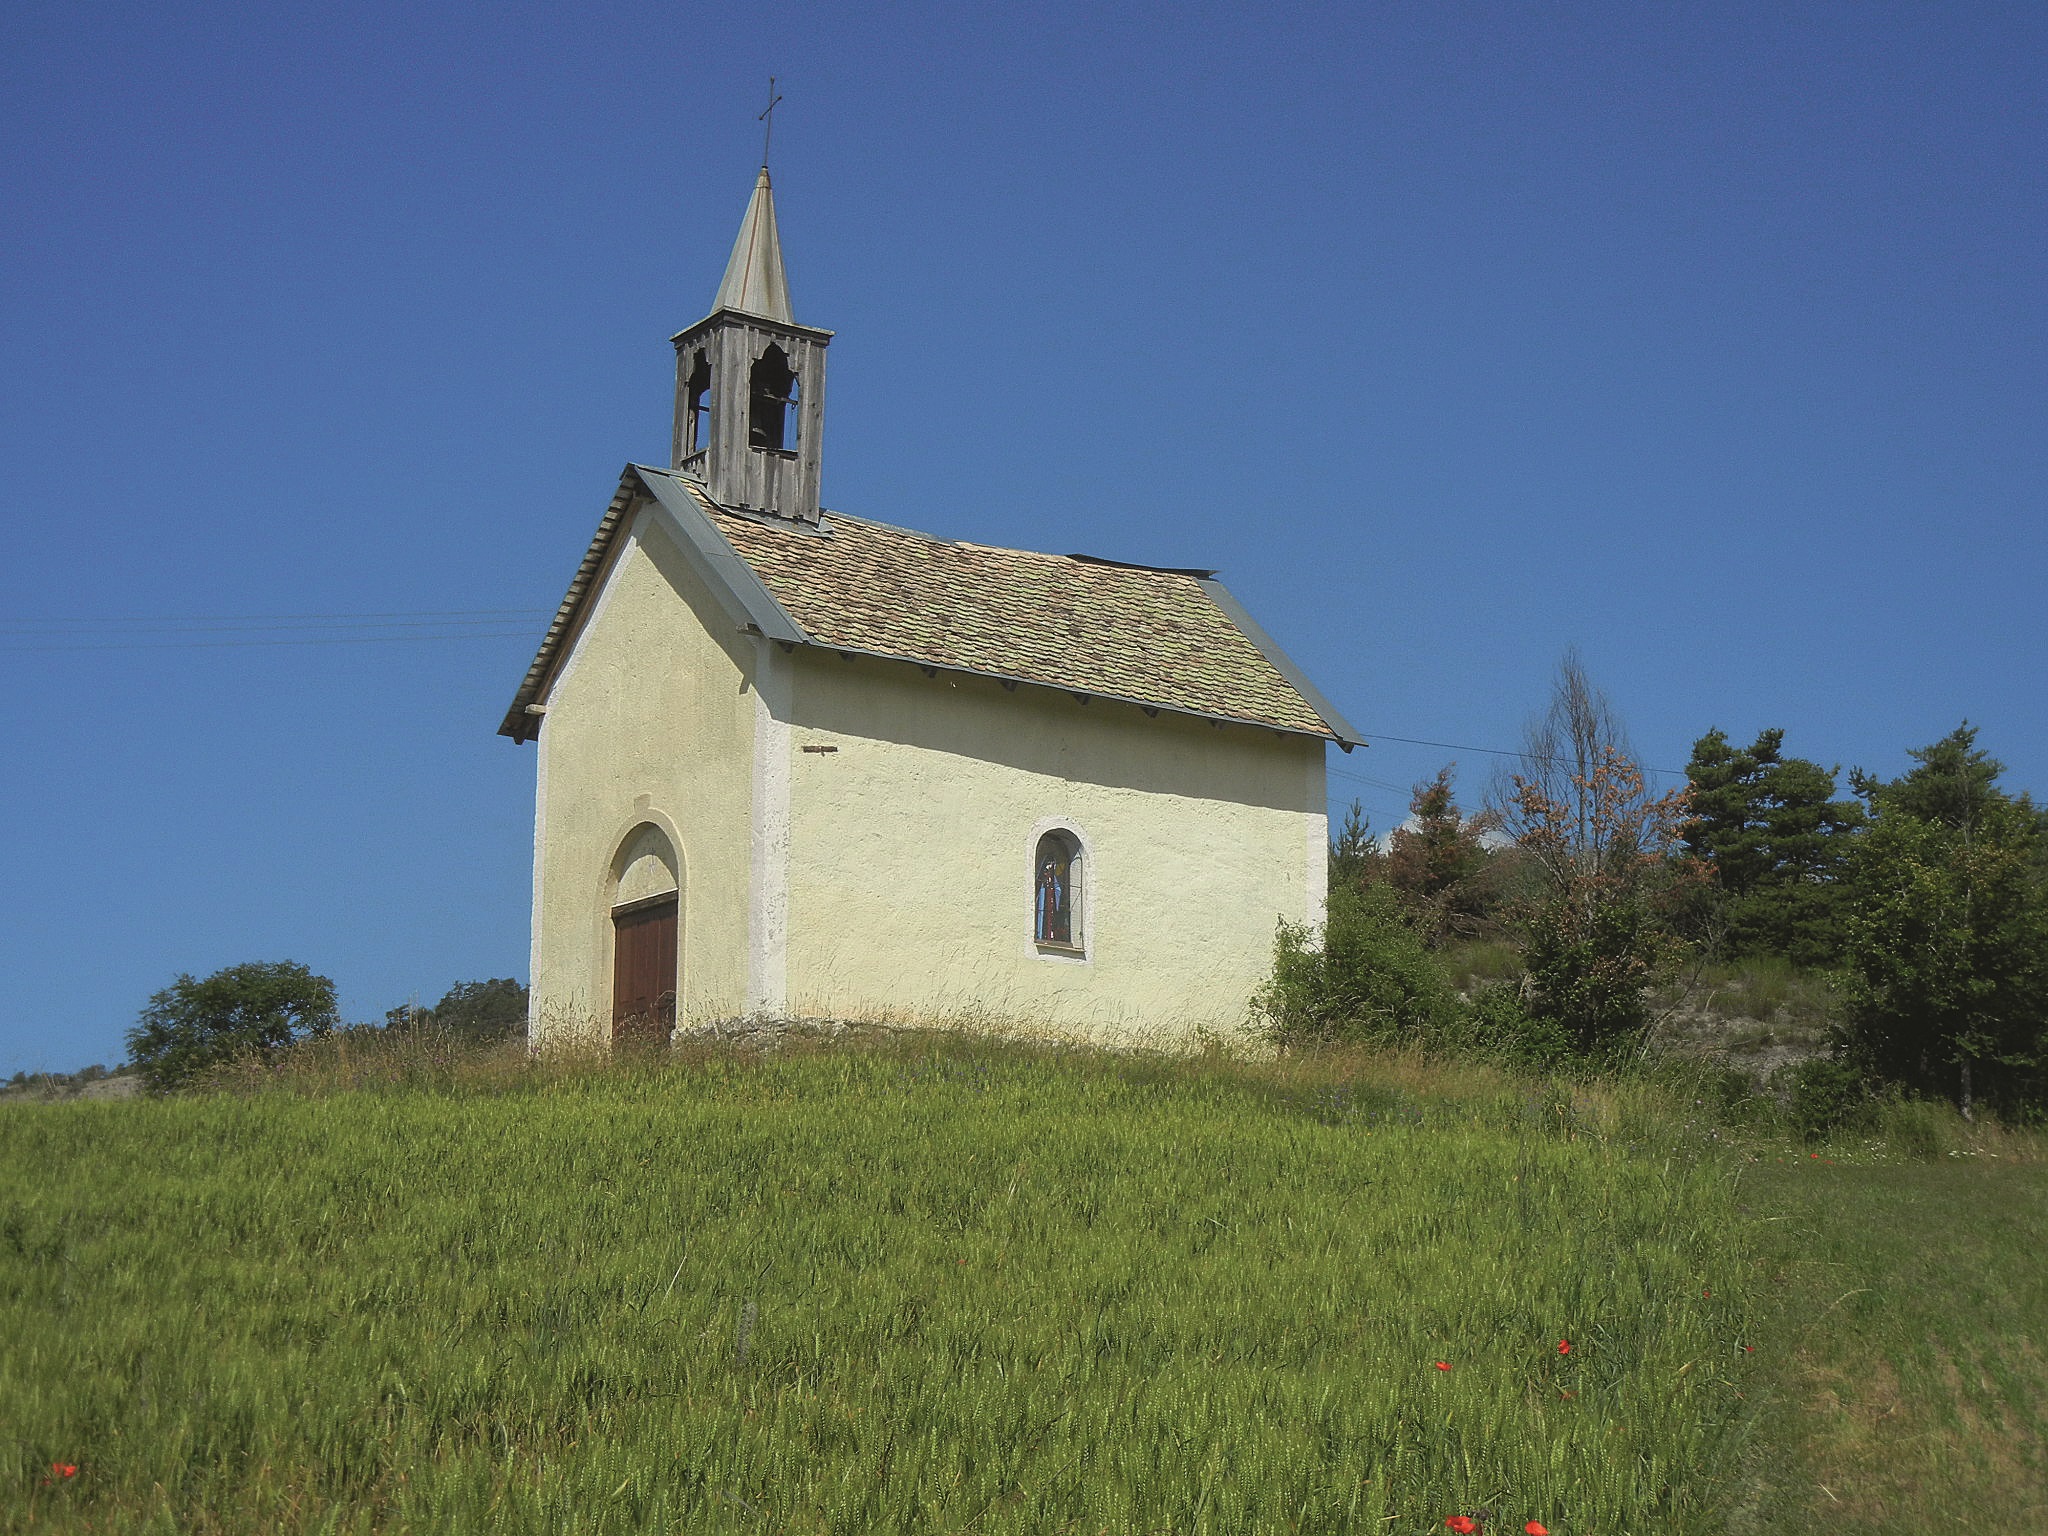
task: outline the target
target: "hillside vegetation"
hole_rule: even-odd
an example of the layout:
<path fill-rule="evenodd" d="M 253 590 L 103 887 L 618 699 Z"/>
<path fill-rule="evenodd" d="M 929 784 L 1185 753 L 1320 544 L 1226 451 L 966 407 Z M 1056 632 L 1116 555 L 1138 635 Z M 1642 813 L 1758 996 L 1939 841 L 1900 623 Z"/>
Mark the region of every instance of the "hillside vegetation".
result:
<path fill-rule="evenodd" d="M 1835 799 L 1839 769 L 1785 754 L 1783 729 L 1767 729 L 1741 749 L 1717 728 L 1697 739 L 1682 783 L 1656 792 L 1612 704 L 1569 651 L 1561 662 L 1547 710 L 1531 718 L 1522 751 L 1477 812 L 1458 805 L 1452 763 L 1415 787 L 1405 822 L 1379 838 L 1355 800 L 1332 845 L 1326 920 L 1280 927 L 1273 975 L 1256 1002 L 1270 1039 L 1283 1046 L 1362 1041 L 1567 1070 L 1633 1069 L 1664 1056 L 1716 1056 L 1761 1081 L 1777 1076 L 1809 1133 L 1850 1130 L 1907 1101 L 1946 1100 L 1968 1121 L 1984 1108 L 2011 1122 L 2048 1122 L 2048 809 L 2001 783 L 2004 769 L 1968 722 L 1907 756 L 1914 766 L 1892 780 L 1852 768 L 1853 800 Z"/>

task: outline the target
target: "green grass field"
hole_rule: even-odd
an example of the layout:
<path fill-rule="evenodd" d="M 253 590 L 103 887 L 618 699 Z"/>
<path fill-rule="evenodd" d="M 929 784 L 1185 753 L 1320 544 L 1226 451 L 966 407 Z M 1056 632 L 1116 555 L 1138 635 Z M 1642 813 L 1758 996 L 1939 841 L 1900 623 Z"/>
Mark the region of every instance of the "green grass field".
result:
<path fill-rule="evenodd" d="M 511 1073 L 486 1087 L 213 1096 L 127 1105 L 38 1106 L 0 1113 L 0 1476 L 10 1528 L 184 1531 L 1432 1531 L 1459 1512 L 1514 1531 L 1533 1518 L 1558 1533 L 1704 1529 L 1740 1437 L 1750 1278 L 1729 1166 L 1610 1101 L 1580 1105 L 1501 1078 L 1435 1093 L 1425 1072 L 1374 1086 L 1338 1070 L 1165 1063 L 928 1040 L 751 1062 L 707 1057 L 681 1069 Z"/>
<path fill-rule="evenodd" d="M 1792 1162 L 1647 1086 L 1565 1087 L 1387 1057 L 1253 1065 L 1090 1055 L 927 1036 L 752 1060 L 704 1052 L 677 1066 L 403 1065 L 389 1082 L 341 1062 L 253 1093 L 0 1108 L 0 1529 L 45 1531 L 1430 1532 L 1462 1513 L 1494 1532 L 1608 1533 L 1945 1529 L 1898 1521 L 2003 1476 L 2003 1492 L 1957 1508 L 2039 1513 L 2039 1253 L 2047 1239 L 2038 1164 L 1983 1199 L 1984 1163 L 1879 1164 L 1868 1147 Z M 1832 1417 L 1826 1391 L 1883 1358 L 1908 1412 L 1904 1452 Z M 1941 1464 L 1940 1439 L 1997 1425 L 1974 1480 L 1904 1475 Z M 1916 1244 L 1923 1200 L 1986 1246 Z M 1902 1311 L 1897 1285 L 1824 1306 L 1860 1276 L 1915 1262 Z M 1948 1251 L 2001 1280 L 1957 1306 Z M 2032 1199 L 2030 1223 L 1997 1237 L 2006 1200 Z M 1877 1222 L 1897 1253 L 1863 1240 Z"/>

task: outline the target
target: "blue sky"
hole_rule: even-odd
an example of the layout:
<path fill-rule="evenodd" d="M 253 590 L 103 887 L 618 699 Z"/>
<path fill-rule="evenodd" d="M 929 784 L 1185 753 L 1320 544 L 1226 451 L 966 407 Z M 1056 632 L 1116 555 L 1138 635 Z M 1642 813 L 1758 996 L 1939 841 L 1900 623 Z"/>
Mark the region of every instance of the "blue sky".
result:
<path fill-rule="evenodd" d="M 1409 785 L 1452 757 L 1476 794 L 1493 760 L 1390 738 L 1511 747 L 1567 644 L 1614 697 L 1649 763 L 1676 768 L 1702 730 L 1785 727 L 1789 751 L 1887 772 L 1967 715 L 2019 785 L 2047 790 L 2048 11 L 2037 5 L 847 6 L 49 5 L 20 0 L 0 17 L 0 626 L 9 684 L 0 767 L 0 1072 L 112 1062 L 145 997 L 183 971 L 291 957 L 334 977 L 354 1018 L 526 965 L 533 756 L 493 730 L 626 460 L 665 461 L 674 332 L 706 311 L 757 164 L 766 76 L 782 76 L 774 171 L 797 318 L 836 330 L 824 454 L 827 504 L 956 537 L 1214 568 L 1376 744 L 1334 764 L 1333 806 L 1357 792 L 1380 828 L 1399 821 Z M 142 622 L 431 613 L 405 630 Z"/>

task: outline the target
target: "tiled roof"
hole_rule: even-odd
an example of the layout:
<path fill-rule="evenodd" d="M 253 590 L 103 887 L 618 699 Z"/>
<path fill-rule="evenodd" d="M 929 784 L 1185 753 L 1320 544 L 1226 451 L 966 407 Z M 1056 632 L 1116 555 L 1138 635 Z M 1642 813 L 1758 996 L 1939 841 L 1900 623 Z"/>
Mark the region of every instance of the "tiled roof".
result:
<path fill-rule="evenodd" d="M 536 726 L 526 708 L 543 698 L 557 660 L 593 591 L 631 493 L 643 485 L 686 524 L 684 532 L 765 632 L 800 643 L 954 669 L 1351 743 L 1357 735 L 1208 573 L 1146 567 L 952 541 L 835 512 L 826 513 L 822 530 L 729 511 L 710 500 L 698 484 L 678 474 L 630 468 L 501 730 L 527 740 Z"/>
<path fill-rule="evenodd" d="M 1197 574 L 951 541 L 835 512 L 826 515 L 824 535 L 724 510 L 699 494 L 698 499 L 713 523 L 815 645 L 862 651 L 1329 737 L 1333 730 L 1221 607 Z"/>

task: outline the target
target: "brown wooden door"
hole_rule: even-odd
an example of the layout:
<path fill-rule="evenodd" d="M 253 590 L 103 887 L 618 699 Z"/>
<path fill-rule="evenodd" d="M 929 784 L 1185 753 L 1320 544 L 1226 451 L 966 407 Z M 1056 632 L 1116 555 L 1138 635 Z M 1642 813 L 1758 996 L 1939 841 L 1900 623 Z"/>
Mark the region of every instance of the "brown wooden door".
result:
<path fill-rule="evenodd" d="M 673 894 L 614 912 L 615 948 L 612 1036 L 614 1044 L 665 1043 L 672 1031 L 676 1014 L 678 902 Z"/>

